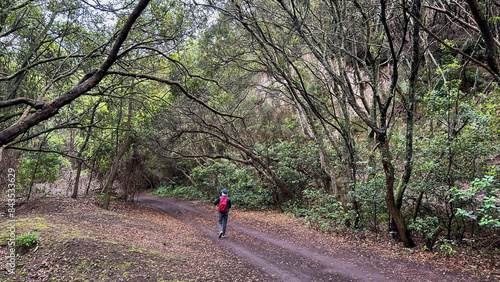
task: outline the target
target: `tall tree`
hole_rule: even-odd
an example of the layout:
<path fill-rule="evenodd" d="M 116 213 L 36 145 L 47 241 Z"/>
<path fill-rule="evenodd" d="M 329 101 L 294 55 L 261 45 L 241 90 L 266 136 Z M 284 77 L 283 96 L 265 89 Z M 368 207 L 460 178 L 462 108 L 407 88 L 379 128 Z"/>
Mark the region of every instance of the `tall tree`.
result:
<path fill-rule="evenodd" d="M 75 181 L 71 198 L 76 199 L 78 196 L 79 185 L 81 173 L 83 163 L 81 159 L 89 141 L 93 127 L 94 120 L 96 111 L 98 106 L 99 106 L 100 100 L 94 107 L 92 110 L 90 121 L 89 126 L 88 124 L 86 135 L 85 133 L 85 138 L 76 157 L 77 159 L 77 165 L 75 179 Z"/>
<path fill-rule="evenodd" d="M 132 128 L 131 123 L 132 125 L 132 99 L 129 99 L 128 107 L 127 124 L 125 136 L 122 144 L 121 145 L 117 142 L 116 147 L 117 145 L 117 152 L 115 156 L 107 179 L 104 188 L 105 197 L 104 198 L 103 209 L 109 209 L 109 203 L 110 205 L 112 187 L 116 177 L 119 166 L 119 163 L 123 156 L 129 148 L 130 140 L 130 133 Z"/>
<path fill-rule="evenodd" d="M 107 72 L 120 56 L 119 52 L 134 24 L 141 14 L 149 4 L 150 0 L 140 0 L 125 22 L 111 48 L 105 61 L 101 64 L 99 68 L 87 73 L 77 84 L 66 91 L 62 95 L 50 102 L 45 102 L 37 111 L 23 119 L 22 122 L 13 124 L 4 129 L 0 133 L 0 146 L 7 145 L 20 135 L 24 133 L 41 122 L 51 118 L 58 113 L 59 110 L 96 86 L 103 79 Z M 34 103 L 30 99 L 12 99 L 3 102 L 4 107 L 9 107 L 21 104 L 27 104 Z M 90 58 L 94 52 L 92 52 L 83 57 Z"/>
<path fill-rule="evenodd" d="M 391 110 L 394 105 L 400 73 L 400 63 L 405 46 L 407 33 L 408 17 L 402 16 L 389 18 L 388 14 L 398 14 L 402 11 L 386 1 L 381 1 L 376 5 L 364 6 L 360 3 L 316 1 L 312 2 L 285 1 L 277 0 L 264 5 L 259 2 L 247 1 L 223 4 L 211 3 L 222 11 L 232 15 L 239 20 L 243 27 L 262 42 L 273 47 L 278 60 L 291 62 L 286 50 L 291 46 L 296 35 L 308 50 L 303 56 L 313 57 L 320 66 L 316 71 L 327 75 L 329 80 L 327 89 L 334 93 L 335 103 L 331 105 L 335 111 L 343 113 L 336 129 L 340 131 L 350 157 L 354 155 L 354 144 L 350 137 L 351 128 L 350 111 L 354 111 L 367 127 L 373 130 L 377 143 L 376 147 L 381 154 L 381 161 L 385 174 L 385 199 L 388 210 L 395 220 L 405 246 L 414 246 L 408 235 L 406 224 L 395 202 L 394 192 L 395 172 L 390 145 L 390 132 L 393 122 Z M 277 45 L 273 37 L 276 31 L 271 29 L 272 26 L 280 27 L 291 40 L 288 45 L 282 46 Z M 307 91 L 303 91 L 302 97 L 313 112 L 316 108 L 311 100 L 321 98 Z M 287 67 L 292 69 L 298 79 L 287 84 L 294 88 L 304 81 L 300 79 L 301 70 L 291 64 Z M 357 165 L 355 159 L 350 158 L 349 164 L 355 178 Z M 371 95 L 374 99 L 373 110 L 367 101 Z M 321 112 L 316 111 L 317 118 L 327 121 Z M 398 24 L 402 29 L 393 29 Z M 364 88 L 365 84 L 369 85 L 370 89 Z"/>

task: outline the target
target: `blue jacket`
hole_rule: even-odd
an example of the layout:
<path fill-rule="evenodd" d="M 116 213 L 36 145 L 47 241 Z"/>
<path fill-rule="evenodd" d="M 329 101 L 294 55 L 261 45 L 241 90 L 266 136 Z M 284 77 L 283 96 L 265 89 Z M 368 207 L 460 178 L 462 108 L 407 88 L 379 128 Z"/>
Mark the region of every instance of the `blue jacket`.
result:
<path fill-rule="evenodd" d="M 227 197 L 227 213 L 231 207 L 231 201 L 229 197 Z M 214 205 L 218 205 L 220 202 L 222 196 L 220 197 L 218 197 L 216 201 L 215 199 Z"/>

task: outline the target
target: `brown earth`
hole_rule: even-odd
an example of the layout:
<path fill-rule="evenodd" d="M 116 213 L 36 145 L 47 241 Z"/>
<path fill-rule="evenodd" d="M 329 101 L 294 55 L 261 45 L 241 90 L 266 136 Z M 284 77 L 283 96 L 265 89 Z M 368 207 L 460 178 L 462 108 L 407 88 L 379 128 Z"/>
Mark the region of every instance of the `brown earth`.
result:
<path fill-rule="evenodd" d="M 217 237 L 216 208 L 209 203 L 141 195 L 137 203 L 113 202 L 110 211 L 103 210 L 98 206 L 99 202 L 91 199 L 45 198 L 32 201 L 16 208 L 16 235 L 37 232 L 41 242 L 27 254 L 17 257 L 16 275 L 9 275 L 6 270 L 7 246 L 0 247 L 0 281 L 500 281 L 499 269 L 479 270 L 480 262 L 476 264 L 439 256 L 432 253 L 405 249 L 398 244 L 375 242 L 368 240 L 353 241 L 319 232 L 305 226 L 301 220 L 282 213 L 270 212 L 250 212 L 231 209 L 226 239 Z M 0 228 L 4 243 L 8 223 L 5 217 L 0 220 Z"/>

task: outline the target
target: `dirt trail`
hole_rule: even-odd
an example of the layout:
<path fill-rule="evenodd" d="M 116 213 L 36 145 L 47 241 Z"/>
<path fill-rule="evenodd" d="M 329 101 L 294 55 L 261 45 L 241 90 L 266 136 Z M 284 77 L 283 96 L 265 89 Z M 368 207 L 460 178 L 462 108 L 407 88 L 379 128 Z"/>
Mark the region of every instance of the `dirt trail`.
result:
<path fill-rule="evenodd" d="M 420 264 L 379 256 L 375 253 L 365 248 L 336 241 L 333 237 L 296 225 L 291 228 L 274 228 L 257 221 L 247 220 L 230 212 L 228 227 L 228 237 L 219 240 L 217 234 L 216 213 L 215 208 L 202 204 L 177 199 L 156 197 L 148 195 L 140 195 L 138 202 L 152 206 L 196 229 L 201 235 L 210 239 L 214 245 L 224 250 L 237 260 L 245 262 L 248 266 L 270 277 L 275 281 L 449 281 L 477 281 L 462 274 L 446 272 L 434 268 L 427 264 Z"/>

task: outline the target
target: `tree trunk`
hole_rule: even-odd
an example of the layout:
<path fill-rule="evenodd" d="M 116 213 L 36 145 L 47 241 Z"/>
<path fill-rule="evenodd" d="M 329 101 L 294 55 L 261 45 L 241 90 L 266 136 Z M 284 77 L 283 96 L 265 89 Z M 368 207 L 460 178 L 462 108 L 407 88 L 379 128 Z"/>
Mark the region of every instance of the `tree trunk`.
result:
<path fill-rule="evenodd" d="M 71 198 L 76 199 L 78 195 L 79 184 L 82 165 L 81 156 L 82 158 L 83 153 L 85 150 L 89 140 L 91 133 L 92 127 L 92 123 L 93 125 L 96 110 L 99 104 L 98 102 L 94 107 L 92 113 L 89 126 L 87 132 L 84 142 L 77 156 L 77 168 L 74 186 L 73 188 L 73 192 Z"/>
<path fill-rule="evenodd" d="M 442 226 L 439 225 L 434 231 L 432 235 L 428 238 L 426 242 L 426 246 L 428 251 L 432 251 L 435 243 L 437 240 L 439 235 L 443 230 Z"/>
<path fill-rule="evenodd" d="M 416 219 L 418 215 L 419 211 L 422 201 L 424 193 L 424 191 L 420 191 L 416 202 L 414 214 L 413 216 L 413 220 L 417 220 Z"/>
<path fill-rule="evenodd" d="M 80 178 L 81 173 L 82 163 L 79 159 L 77 162 L 77 168 L 75 178 L 75 182 L 73 186 L 73 190 L 71 198 L 76 199 L 78 195 L 79 184 Z"/>
<path fill-rule="evenodd" d="M 132 108 L 132 99 L 129 99 L 128 119 L 127 124 L 127 129 L 125 139 L 123 144 L 119 151 L 118 151 L 113 163 L 110 173 L 104 188 L 105 196 L 103 206 L 104 209 L 109 209 L 109 205 L 111 196 L 111 192 L 112 188 L 118 169 L 118 165 L 120 160 L 128 148 L 129 144 L 129 140 L 131 128 Z"/>
<path fill-rule="evenodd" d="M 482 9 L 476 0 L 466 0 L 469 6 L 471 13 L 479 28 L 484 41 L 485 52 L 487 63 L 491 70 L 495 75 L 496 80 L 499 81 L 500 79 L 500 69 L 498 61 L 497 44 L 496 46 L 494 36 L 488 24 L 488 20 L 484 16 L 481 11 Z"/>
<path fill-rule="evenodd" d="M 89 180 L 87 184 L 85 195 L 88 196 L 91 184 L 94 174 L 95 174 L 93 170 L 92 169 L 89 177 Z M 95 166 L 96 160 L 94 159 L 92 166 L 93 169 Z"/>
<path fill-rule="evenodd" d="M 27 196 L 26 201 L 30 201 L 29 200 L 31 196 L 32 191 L 32 187 L 33 187 L 36 175 L 36 173 L 38 169 L 40 161 L 40 154 L 39 152 L 35 168 L 32 175 L 28 190 L 28 192 Z"/>
<path fill-rule="evenodd" d="M 409 86 L 408 101 L 406 127 L 406 134 L 405 138 L 406 142 L 405 155 L 405 166 L 403 175 L 396 192 L 396 207 L 401 211 L 403 196 L 409 182 L 411 176 L 413 165 L 413 137 L 414 119 L 416 84 L 420 62 L 420 54 L 419 50 L 420 40 L 420 26 L 418 22 L 413 22 L 412 45 L 412 49 L 411 68 L 409 78 Z M 420 0 L 413 0 L 412 12 L 417 19 L 421 22 L 421 15 L 420 11 L 421 7 Z"/>
<path fill-rule="evenodd" d="M 28 190 L 27 198 L 26 201 L 29 201 L 32 192 L 32 188 L 34 184 L 35 179 L 37 170 L 38 170 L 41 156 L 41 150 L 44 145 L 47 141 L 48 135 L 46 135 L 42 141 L 39 147 L 40 152 L 38 154 L 37 162 L 34 170 L 32 176 L 30 184 Z"/>
<path fill-rule="evenodd" d="M 386 183 L 386 189 L 385 200 L 388 210 L 394 221 L 396 225 L 401 239 L 405 247 L 409 247 L 410 248 L 416 246 L 410 236 L 403 217 L 396 205 L 395 201 L 394 192 L 394 182 L 395 178 L 394 173 L 394 168 L 392 164 L 389 148 L 389 144 L 386 140 L 386 134 L 377 134 L 377 138 L 379 143 L 382 160 L 383 167 L 385 175 Z"/>

